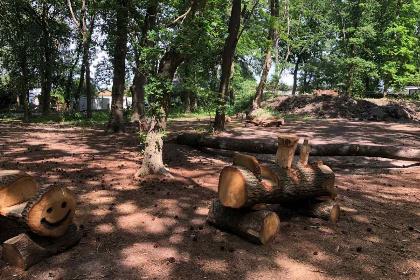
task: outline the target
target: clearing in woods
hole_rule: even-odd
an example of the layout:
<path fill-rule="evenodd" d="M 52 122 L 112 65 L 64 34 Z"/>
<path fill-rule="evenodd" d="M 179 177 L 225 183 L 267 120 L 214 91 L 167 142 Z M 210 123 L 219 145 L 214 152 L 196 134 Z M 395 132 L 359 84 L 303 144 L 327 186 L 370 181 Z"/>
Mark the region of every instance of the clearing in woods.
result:
<path fill-rule="evenodd" d="M 281 221 L 279 234 L 272 243 L 262 246 L 254 245 L 234 235 L 222 232 L 206 224 L 206 218 L 211 200 L 217 196 L 218 177 L 223 167 L 231 163 L 233 158 L 206 154 L 190 147 L 170 143 L 177 132 L 208 126 L 208 118 L 174 119 L 169 124 L 170 135 L 164 147 L 164 160 L 174 178 L 164 178 L 152 175 L 136 180 L 133 176 L 142 158 L 138 137 L 131 133 L 114 135 L 104 133 L 102 128 L 79 128 L 66 125 L 25 125 L 19 122 L 0 122 L 0 169 L 20 169 L 35 177 L 41 187 L 56 183 L 65 185 L 75 193 L 78 204 L 76 220 L 83 232 L 82 242 L 72 249 L 37 264 L 24 273 L 0 261 L 0 279 L 199 279 L 306 279 L 417 279 L 420 275 L 420 167 L 418 162 L 366 157 L 311 157 L 310 161 L 321 160 L 332 168 L 336 175 L 339 192 L 338 202 L 342 210 L 341 220 L 336 225 L 319 219 L 301 217 Z M 311 143 L 359 143 L 419 148 L 420 144 L 420 128 L 416 124 L 388 123 L 336 120 L 308 121 L 288 120 L 285 126 L 273 128 L 247 126 L 234 120 L 222 135 L 270 141 L 275 140 L 278 133 L 294 133 L 301 137 L 309 137 Z M 0 234 L 1 241 L 8 237 L 7 223 L 2 220 Z M 275 155 L 260 155 L 259 160 L 271 158 Z"/>

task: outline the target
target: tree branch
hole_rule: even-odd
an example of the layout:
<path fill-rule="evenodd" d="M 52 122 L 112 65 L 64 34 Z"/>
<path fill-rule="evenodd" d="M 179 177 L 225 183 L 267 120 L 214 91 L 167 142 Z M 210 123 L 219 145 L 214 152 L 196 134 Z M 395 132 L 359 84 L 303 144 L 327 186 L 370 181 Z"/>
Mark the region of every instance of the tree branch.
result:
<path fill-rule="evenodd" d="M 77 27 L 82 34 L 84 33 L 81 27 L 80 28 L 80 24 L 77 20 L 73 11 L 71 3 L 71 0 L 68 0 L 68 4 L 72 18 Z"/>
<path fill-rule="evenodd" d="M 175 24 L 181 20 L 182 20 L 189 14 L 192 9 L 192 6 L 190 6 L 188 10 L 183 14 L 181 15 L 173 21 L 165 26 L 164 28 L 167 28 Z"/>
<path fill-rule="evenodd" d="M 255 9 L 259 2 L 259 0 L 257 0 L 251 10 L 248 17 L 245 18 L 243 27 L 241 31 L 239 33 L 238 38 L 237 36 L 236 41 L 240 41 L 239 40 L 243 32 L 247 26 L 252 15 Z"/>

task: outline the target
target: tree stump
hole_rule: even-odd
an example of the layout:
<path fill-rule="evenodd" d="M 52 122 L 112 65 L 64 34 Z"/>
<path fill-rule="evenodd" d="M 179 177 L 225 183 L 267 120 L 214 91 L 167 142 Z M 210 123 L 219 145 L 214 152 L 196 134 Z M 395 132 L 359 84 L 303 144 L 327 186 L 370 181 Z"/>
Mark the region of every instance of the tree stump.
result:
<path fill-rule="evenodd" d="M 281 167 L 286 169 L 290 169 L 296 149 L 298 144 L 299 138 L 298 136 L 294 135 L 279 135 L 278 138 L 278 146 L 276 154 L 275 163 Z"/>
<path fill-rule="evenodd" d="M 64 235 L 59 238 L 54 238 L 42 237 L 32 233 L 23 233 L 8 240 L 3 243 L 2 253 L 4 260 L 8 263 L 21 269 L 26 270 L 35 264 L 49 257 L 74 246 L 78 244 L 81 238 L 81 235 L 76 225 L 72 224 Z"/>
<path fill-rule="evenodd" d="M 308 139 L 305 139 L 303 144 L 300 147 L 299 160 L 299 164 L 303 166 L 306 166 L 308 163 L 309 155 L 311 151 L 311 147 L 310 147 Z"/>
<path fill-rule="evenodd" d="M 42 236 L 59 237 L 64 234 L 72 222 L 75 214 L 76 204 L 74 196 L 70 190 L 64 187 L 50 186 L 40 191 L 29 200 L 12 206 L 1 208 L 0 214 L 7 217 L 14 218 L 25 224 L 34 232 Z"/>
<path fill-rule="evenodd" d="M 223 206 L 218 199 L 214 199 L 210 207 L 207 221 L 212 224 L 221 229 L 227 230 L 236 234 L 244 238 L 245 239 L 257 244 L 266 244 L 275 238 L 278 232 L 280 224 L 280 219 L 276 213 L 264 210 L 256 211 L 248 209 L 234 209 Z"/>
<path fill-rule="evenodd" d="M 37 193 L 37 184 L 34 178 L 23 172 L 18 170 L 0 170 L 0 209 L 14 205 L 27 201 Z"/>

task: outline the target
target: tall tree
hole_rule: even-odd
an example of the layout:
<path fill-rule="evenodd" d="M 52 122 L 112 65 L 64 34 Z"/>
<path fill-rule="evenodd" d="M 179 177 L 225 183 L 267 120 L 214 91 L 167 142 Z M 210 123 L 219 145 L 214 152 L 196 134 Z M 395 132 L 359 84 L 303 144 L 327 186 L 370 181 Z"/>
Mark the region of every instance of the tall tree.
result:
<path fill-rule="evenodd" d="M 87 118 L 92 118 L 92 96 L 91 89 L 90 66 L 89 53 L 92 35 L 94 27 L 96 17 L 95 4 L 94 0 L 87 2 L 87 0 L 82 0 L 80 13 L 81 23 L 76 19 L 76 15 L 73 11 L 72 4 L 71 0 L 68 0 L 68 4 L 69 8 L 72 18 L 82 37 L 83 47 L 83 63 L 82 72 L 80 76 L 81 86 L 83 86 L 83 80 L 84 72 L 86 72 L 86 89 L 87 111 Z"/>
<path fill-rule="evenodd" d="M 223 50 L 221 70 L 222 70 L 220 86 L 219 87 L 219 96 L 218 107 L 216 110 L 216 114 L 214 124 L 214 130 L 223 130 L 225 122 L 225 110 L 226 100 L 228 95 L 229 83 L 232 65 L 236 48 L 237 43 L 239 38 L 239 33 L 241 21 L 241 0 L 232 0 L 232 7 L 228 31 L 228 37 L 226 38 L 225 45 Z"/>
<path fill-rule="evenodd" d="M 269 71 L 270 71 L 272 62 L 272 51 L 276 48 L 278 36 L 277 28 L 279 13 L 279 0 L 270 0 L 270 13 L 271 17 L 269 19 L 269 25 L 268 46 L 263 68 L 261 75 L 260 81 L 257 88 L 253 101 L 252 109 L 258 109 L 260 106 L 262 97 Z"/>
<path fill-rule="evenodd" d="M 163 150 L 163 134 L 166 128 L 171 98 L 171 84 L 176 71 L 182 62 L 191 55 L 199 35 L 203 30 L 198 30 L 196 25 L 200 23 L 198 18 L 200 11 L 204 6 L 206 0 L 190 0 L 190 6 L 186 12 L 164 27 L 168 27 L 179 23 L 181 24 L 176 38 L 168 48 L 160 60 L 157 75 L 148 83 L 148 88 L 152 94 L 150 96 L 150 101 L 151 124 L 146 137 L 144 156 L 141 167 L 136 174 L 138 176 L 146 174 L 169 174 L 164 166 L 162 154 Z"/>
<path fill-rule="evenodd" d="M 129 0 L 115 0 L 116 18 L 116 37 L 112 60 L 113 62 L 113 74 L 112 97 L 111 111 L 107 129 L 116 132 L 124 131 L 123 105 L 123 101 L 125 86 L 125 62 L 127 51 L 128 22 L 129 22 L 128 14 L 129 4 Z"/>
<path fill-rule="evenodd" d="M 137 121 L 139 120 L 144 121 L 146 117 L 146 111 L 144 102 L 145 100 L 145 86 L 147 82 L 147 76 L 150 71 L 150 63 L 146 62 L 147 57 L 145 49 L 149 47 L 153 47 L 154 43 L 153 41 L 149 40 L 148 32 L 153 31 L 155 27 L 157 8 L 157 3 L 153 1 L 147 9 L 146 14 L 141 27 L 141 34 L 137 30 L 137 26 L 140 24 L 135 23 L 134 32 L 134 52 L 135 66 L 133 70 L 134 76 L 130 89 L 132 93 L 132 112 L 131 121 Z"/>

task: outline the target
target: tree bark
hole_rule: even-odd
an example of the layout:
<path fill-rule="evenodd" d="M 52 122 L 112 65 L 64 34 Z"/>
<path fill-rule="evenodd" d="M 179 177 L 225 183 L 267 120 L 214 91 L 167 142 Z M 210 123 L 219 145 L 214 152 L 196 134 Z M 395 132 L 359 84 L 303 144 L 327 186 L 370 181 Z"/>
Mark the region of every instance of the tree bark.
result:
<path fill-rule="evenodd" d="M 340 207 L 335 201 L 331 200 L 326 201 L 312 200 L 305 200 L 295 203 L 285 203 L 281 204 L 281 207 L 287 208 L 300 215 L 310 217 L 319 218 L 324 220 L 333 222 L 334 223 L 338 221 L 340 216 Z"/>
<path fill-rule="evenodd" d="M 29 119 L 29 72 L 27 58 L 27 49 L 24 45 L 21 56 L 22 70 L 23 83 L 22 86 L 22 99 L 24 111 L 24 116 L 23 121 L 28 123 Z"/>
<path fill-rule="evenodd" d="M 299 54 L 295 63 L 295 65 L 293 75 L 293 82 L 292 95 L 294 95 L 296 94 L 297 84 L 297 76 L 299 68 L 299 65 L 301 60 L 301 56 Z"/>
<path fill-rule="evenodd" d="M 134 70 L 134 74 L 133 83 L 131 87 L 133 101 L 132 106 L 132 114 L 131 121 L 140 121 L 144 122 L 146 118 L 146 110 L 144 102 L 145 98 L 145 86 L 147 83 L 147 70 L 145 66 L 146 61 L 140 59 L 140 50 L 136 50 L 135 57 L 136 66 Z M 153 46 L 154 43 L 148 40 L 148 32 L 154 29 L 155 25 L 157 7 L 156 5 L 152 5 L 147 8 L 146 15 L 141 31 L 140 48 L 147 46 Z"/>
<path fill-rule="evenodd" d="M 128 19 L 128 10 L 129 0 L 118 0 L 117 2 L 118 6 L 116 15 L 117 19 L 117 26 L 116 31 L 117 37 L 113 57 L 113 65 L 114 69 L 113 76 L 112 97 L 111 112 L 109 121 L 107 127 L 108 130 L 112 130 L 114 133 L 124 131 L 123 106 L 123 101 L 125 85 L 125 60 L 127 52 Z"/>
<path fill-rule="evenodd" d="M 270 40 L 271 47 L 269 46 L 267 51 L 261 76 L 260 81 L 256 90 L 256 94 L 255 94 L 253 102 L 252 109 L 256 109 L 260 108 L 262 97 L 269 71 L 270 71 L 272 62 L 272 49 L 275 49 L 278 35 L 277 36 L 277 31 L 275 27 L 272 22 L 272 19 L 269 20 L 270 24 L 268 40 Z M 279 0 L 271 0 L 270 5 L 271 17 L 275 18 L 275 23 L 277 23 L 277 19 L 279 16 Z"/>
<path fill-rule="evenodd" d="M 294 164 L 290 170 L 286 170 L 276 165 L 272 164 L 261 166 L 261 181 L 249 170 L 243 167 L 237 166 L 228 166 L 223 169 L 220 175 L 218 189 L 219 199 L 224 206 L 234 208 L 244 208 L 253 206 L 257 204 L 266 203 L 276 204 L 281 203 L 289 203 L 306 199 L 312 199 L 320 197 L 329 197 L 333 198 L 338 194 L 334 187 L 334 181 L 335 175 L 329 168 L 321 163 L 317 163 L 310 166 L 303 167 L 298 164 Z"/>
<path fill-rule="evenodd" d="M 223 206 L 218 199 L 214 199 L 210 207 L 207 221 L 211 224 L 219 228 L 233 232 L 251 242 L 258 244 L 267 244 L 276 237 L 280 226 L 280 219 L 276 213 L 264 210 L 259 211 L 255 211 L 248 209 L 234 209 Z"/>
<path fill-rule="evenodd" d="M 241 19 L 241 0 L 232 0 L 232 8 L 228 31 L 229 34 L 226 40 L 222 56 L 222 63 L 221 68 L 222 72 L 220 85 L 219 89 L 219 93 L 218 108 L 216 109 L 216 113 L 214 125 L 214 130 L 224 130 L 225 120 L 225 111 L 226 99 L 228 94 L 230 74 L 231 74 L 231 68 L 233 61 L 237 43 Z"/>
<path fill-rule="evenodd" d="M 166 168 L 164 167 L 162 155 L 163 147 L 163 142 L 162 138 L 164 130 L 166 129 L 167 119 L 170 103 L 170 92 L 165 90 L 161 99 L 162 100 L 157 100 L 160 106 L 152 111 L 151 126 L 146 137 L 144 157 L 141 168 L 137 171 L 136 176 L 147 174 L 154 174 L 158 173 L 163 174 L 167 174 Z M 160 82 L 163 84 L 172 82 L 175 73 L 180 64 L 183 62 L 184 58 L 180 52 L 176 48 L 172 47 L 165 54 L 162 58 L 159 65 L 158 74 L 162 80 Z"/>

